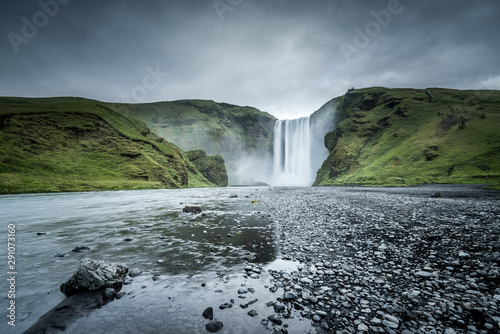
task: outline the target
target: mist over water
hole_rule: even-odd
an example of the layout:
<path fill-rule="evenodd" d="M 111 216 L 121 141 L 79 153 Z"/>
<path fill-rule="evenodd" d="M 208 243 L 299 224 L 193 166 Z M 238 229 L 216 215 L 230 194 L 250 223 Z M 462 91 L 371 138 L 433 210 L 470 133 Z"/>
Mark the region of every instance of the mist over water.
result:
<path fill-rule="evenodd" d="M 324 144 L 324 137 L 326 133 L 333 130 L 335 126 L 335 103 L 332 100 L 310 116 L 297 119 L 276 121 L 274 128 L 273 165 L 273 173 L 271 185 L 276 186 L 308 186 L 312 185 L 316 177 L 317 172 L 323 162 L 327 157 L 329 153 Z"/>

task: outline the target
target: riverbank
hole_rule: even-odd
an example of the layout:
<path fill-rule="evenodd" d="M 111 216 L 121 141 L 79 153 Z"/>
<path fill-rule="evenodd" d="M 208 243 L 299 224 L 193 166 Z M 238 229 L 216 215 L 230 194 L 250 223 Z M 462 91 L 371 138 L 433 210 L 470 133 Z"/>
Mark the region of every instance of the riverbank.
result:
<path fill-rule="evenodd" d="M 16 195 L 0 196 L 0 211 L 6 223 L 16 222 L 19 248 L 18 331 L 12 331 L 2 322 L 0 330 L 7 333 L 18 333 L 29 328 L 43 315 L 64 300 L 58 286 L 71 276 L 80 260 L 85 257 L 126 263 L 133 273 L 122 288 L 120 297 L 82 318 L 75 317 L 66 330 L 72 333 L 127 333 L 144 332 L 207 333 L 208 320 L 202 315 L 207 308 L 213 308 L 214 318 L 224 324 L 218 333 L 417 333 L 498 333 L 500 316 L 499 309 L 500 221 L 499 192 L 480 189 L 474 186 L 434 186 L 404 188 L 323 187 L 319 188 L 231 188 Z M 203 213 L 193 215 L 181 213 L 185 205 L 201 206 Z M 75 246 L 88 246 L 90 250 L 80 253 L 71 251 Z"/>
<path fill-rule="evenodd" d="M 302 270 L 297 271 L 293 282 L 286 285 L 299 294 L 294 284 L 310 289 L 308 304 L 322 317 L 314 324 L 332 333 L 354 333 L 359 332 L 382 333 L 497 333 L 500 325 L 500 241 L 500 210 L 498 206 L 499 192 L 482 190 L 472 186 L 435 186 L 409 188 L 336 188 L 275 190 L 261 197 L 268 207 L 280 233 L 280 247 L 284 258 L 300 261 Z"/>

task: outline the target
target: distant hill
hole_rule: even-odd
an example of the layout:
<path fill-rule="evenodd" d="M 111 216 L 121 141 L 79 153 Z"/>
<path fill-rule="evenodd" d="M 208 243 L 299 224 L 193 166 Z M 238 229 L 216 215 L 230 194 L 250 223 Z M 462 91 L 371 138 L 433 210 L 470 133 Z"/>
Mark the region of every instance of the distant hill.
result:
<path fill-rule="evenodd" d="M 438 88 L 420 89 L 391 89 L 375 87 L 351 91 L 336 99 L 338 123 L 336 129 L 325 136 L 325 144 L 330 153 L 318 173 L 314 185 L 343 185 L 348 184 L 371 185 L 411 185 L 423 183 L 487 183 L 500 184 L 500 91 L 464 91 Z"/>
<path fill-rule="evenodd" d="M 227 186 L 227 175 L 222 157 L 212 157 L 200 152 L 195 152 L 196 162 L 191 162 L 185 152 L 152 132 L 146 124 L 126 113 L 122 113 L 120 105 L 106 103 L 79 98 L 29 98 L 1 97 L 0 102 L 0 193 L 54 192 L 65 191 L 108 190 Z M 217 170 L 216 177 L 212 178 L 212 169 Z M 202 172 L 196 166 L 203 166 Z"/>
<path fill-rule="evenodd" d="M 122 105 L 119 107 L 123 113 L 129 113 L 147 124 L 154 132 L 170 141 L 182 149 L 187 150 L 203 149 L 209 154 L 220 154 L 225 160 L 229 177 L 230 184 L 252 184 L 258 182 L 270 182 L 266 178 L 270 176 L 272 168 L 273 130 L 276 119 L 267 113 L 252 107 L 247 107 L 205 100 L 178 100 L 180 101 Z"/>

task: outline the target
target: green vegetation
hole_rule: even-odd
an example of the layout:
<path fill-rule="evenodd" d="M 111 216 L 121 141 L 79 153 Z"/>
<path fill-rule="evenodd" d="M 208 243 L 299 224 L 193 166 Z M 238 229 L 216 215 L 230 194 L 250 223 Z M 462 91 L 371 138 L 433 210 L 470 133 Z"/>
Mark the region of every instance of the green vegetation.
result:
<path fill-rule="evenodd" d="M 219 155 L 215 155 L 209 156 L 205 151 L 201 150 L 194 150 L 186 153 L 187 157 L 194 165 L 209 181 L 219 186 L 226 187 L 228 184 L 228 178 L 226 170 L 224 163 L 224 159 Z"/>
<path fill-rule="evenodd" d="M 209 154 L 220 154 L 226 163 L 230 184 L 250 183 L 261 180 L 251 180 L 250 175 L 242 175 L 237 171 L 241 166 L 257 159 L 271 161 L 273 138 L 273 130 L 276 119 L 268 114 L 252 107 L 245 107 L 205 100 L 180 100 L 180 101 L 125 105 L 117 106 L 124 113 L 128 113 L 144 122 L 156 133 L 184 150 L 191 150 L 202 149 Z"/>
<path fill-rule="evenodd" d="M 317 175 L 315 185 L 343 185 L 347 184 L 396 186 L 429 183 L 483 183 L 494 184 L 496 188 L 500 188 L 500 91 L 464 91 L 434 88 L 426 90 L 406 89 L 390 89 L 375 87 L 350 92 L 337 99 L 338 125 L 336 129 L 325 136 L 325 144 L 330 153 Z"/>
<path fill-rule="evenodd" d="M 120 105 L 109 104 L 80 98 L 44 98 L 40 99 L 20 98 L 0 98 L 0 193 L 12 193 L 111 190 L 163 188 L 198 187 L 215 186 L 187 159 L 179 148 L 157 136 L 142 122 L 120 111 Z"/>

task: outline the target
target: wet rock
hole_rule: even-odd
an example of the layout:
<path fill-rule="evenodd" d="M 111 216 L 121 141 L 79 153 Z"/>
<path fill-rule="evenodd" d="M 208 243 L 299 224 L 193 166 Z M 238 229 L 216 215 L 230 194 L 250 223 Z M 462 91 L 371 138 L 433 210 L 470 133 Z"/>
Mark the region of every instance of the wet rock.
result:
<path fill-rule="evenodd" d="M 74 252 L 80 253 L 83 252 L 87 252 L 91 250 L 89 247 L 85 246 L 78 246 L 71 250 Z"/>
<path fill-rule="evenodd" d="M 117 299 L 120 299 L 126 295 L 126 293 L 121 291 L 122 292 L 118 292 L 115 294 L 115 298 Z"/>
<path fill-rule="evenodd" d="M 278 325 L 282 325 L 282 320 L 280 319 L 275 315 L 271 315 L 270 317 L 269 315 L 267 319 L 273 323 L 273 324 Z"/>
<path fill-rule="evenodd" d="M 134 277 L 140 276 L 142 273 L 142 271 L 138 269 L 136 269 L 132 270 L 129 274 L 129 276 L 133 278 Z"/>
<path fill-rule="evenodd" d="M 223 329 L 223 324 L 221 321 L 215 320 L 211 320 L 206 326 L 206 330 L 211 333 L 215 333 Z"/>
<path fill-rule="evenodd" d="M 230 193 L 229 198 L 238 198 L 238 195 L 236 194 L 231 194 Z"/>
<path fill-rule="evenodd" d="M 274 303 L 274 308 L 275 312 L 280 313 L 284 312 L 286 308 L 284 307 L 286 306 L 280 303 L 276 303 L 275 305 Z"/>
<path fill-rule="evenodd" d="M 121 264 L 95 260 L 84 258 L 81 262 L 73 276 L 66 282 L 60 285 L 60 290 L 68 296 L 70 296 L 80 291 L 88 290 L 89 291 L 95 291 L 109 287 L 116 288 L 121 287 L 126 277 L 128 270 L 125 264 Z"/>
<path fill-rule="evenodd" d="M 116 290 L 112 288 L 106 288 L 104 292 L 104 295 L 106 299 L 110 300 L 114 299 L 114 298 L 116 294 Z"/>
<path fill-rule="evenodd" d="M 39 236 L 42 236 L 48 234 L 45 232 L 37 232 L 38 237 Z"/>
<path fill-rule="evenodd" d="M 63 253 L 59 253 L 55 255 L 54 256 L 54 257 L 58 257 L 61 258 L 66 256 L 68 254 Z"/>
<path fill-rule="evenodd" d="M 197 206 L 188 206 L 186 205 L 183 209 L 182 211 L 185 213 L 196 214 L 202 213 L 202 211 L 201 207 Z"/>
<path fill-rule="evenodd" d="M 274 327 L 273 330 L 273 334 L 288 334 L 288 331 L 286 329 L 282 328 L 280 328 Z"/>
<path fill-rule="evenodd" d="M 209 308 L 206 308 L 202 314 L 204 318 L 209 320 L 213 320 L 213 316 L 214 316 L 213 312 L 213 308 L 211 307 L 207 307 Z"/>
<path fill-rule="evenodd" d="M 247 313 L 249 316 L 254 317 L 258 315 L 258 312 L 255 310 L 253 309 L 248 312 Z"/>
<path fill-rule="evenodd" d="M 224 303 L 220 305 L 219 308 L 219 309 L 224 310 L 222 309 L 232 308 L 233 305 L 230 303 Z"/>

